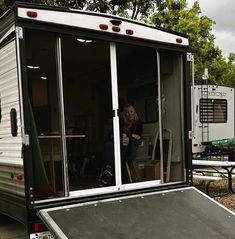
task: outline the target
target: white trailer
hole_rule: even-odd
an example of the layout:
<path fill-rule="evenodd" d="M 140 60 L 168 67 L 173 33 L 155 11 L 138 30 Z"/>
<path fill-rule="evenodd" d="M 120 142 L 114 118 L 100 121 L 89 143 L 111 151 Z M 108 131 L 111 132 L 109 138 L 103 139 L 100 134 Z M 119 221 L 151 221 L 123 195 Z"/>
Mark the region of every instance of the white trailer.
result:
<path fill-rule="evenodd" d="M 232 212 L 222 207 L 191 186 L 191 140 L 189 136 L 191 129 L 189 62 L 189 40 L 187 35 L 115 16 L 75 10 L 23 3 L 18 3 L 0 19 L 0 184 L 0 212 L 8 215 L 24 223 L 31 239 L 52 238 L 51 232 L 55 238 L 158 238 L 233 238 L 235 218 Z M 133 104 L 136 109 L 143 124 L 142 142 L 139 147 L 136 157 L 127 162 L 122 156 L 120 141 L 120 112 L 125 101 Z M 103 165 L 104 148 L 107 132 L 113 135 L 114 180 L 110 185 L 99 185 L 100 172 Z M 135 169 L 136 175 L 132 174 Z"/>
<path fill-rule="evenodd" d="M 234 106 L 235 99 L 234 88 L 212 85 L 195 85 L 192 90 L 192 98 L 193 96 L 192 105 L 192 128 L 193 132 L 192 147 L 192 152 L 195 154 L 202 154 L 205 150 L 206 144 L 215 141 L 226 139 L 231 139 L 235 138 L 235 120 L 234 116 L 235 114 L 235 110 Z"/>

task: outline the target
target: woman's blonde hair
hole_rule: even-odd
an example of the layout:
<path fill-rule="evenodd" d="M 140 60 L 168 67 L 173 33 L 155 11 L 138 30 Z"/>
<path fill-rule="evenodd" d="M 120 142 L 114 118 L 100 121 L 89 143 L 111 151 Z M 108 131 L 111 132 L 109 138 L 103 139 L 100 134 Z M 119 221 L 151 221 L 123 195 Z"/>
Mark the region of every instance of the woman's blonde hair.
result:
<path fill-rule="evenodd" d="M 127 108 L 131 108 L 133 110 L 134 114 L 134 121 L 140 120 L 139 119 L 138 115 L 134 107 L 130 104 L 125 104 L 123 108 L 123 118 L 124 122 L 128 122 L 128 121 L 125 115 L 125 111 Z"/>

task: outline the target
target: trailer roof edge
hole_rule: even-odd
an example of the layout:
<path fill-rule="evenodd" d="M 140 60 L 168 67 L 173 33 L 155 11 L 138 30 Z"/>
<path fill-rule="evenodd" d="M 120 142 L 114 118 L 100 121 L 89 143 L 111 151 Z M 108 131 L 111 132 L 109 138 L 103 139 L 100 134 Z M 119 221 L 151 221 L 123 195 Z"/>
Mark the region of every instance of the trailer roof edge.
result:
<path fill-rule="evenodd" d="M 183 37 L 188 38 L 190 37 L 187 34 L 169 29 L 158 26 L 151 25 L 146 23 L 131 19 L 122 17 L 120 16 L 103 13 L 91 11 L 82 10 L 65 7 L 60 7 L 48 5 L 41 4 L 37 4 L 21 2 L 16 2 L 15 5 L 17 7 L 34 7 L 40 9 L 46 9 L 58 11 L 74 12 L 78 12 L 81 14 L 85 14 L 97 16 L 104 16 L 116 19 L 120 19 L 140 25 L 151 28 L 163 31 L 169 33 L 176 34 Z"/>

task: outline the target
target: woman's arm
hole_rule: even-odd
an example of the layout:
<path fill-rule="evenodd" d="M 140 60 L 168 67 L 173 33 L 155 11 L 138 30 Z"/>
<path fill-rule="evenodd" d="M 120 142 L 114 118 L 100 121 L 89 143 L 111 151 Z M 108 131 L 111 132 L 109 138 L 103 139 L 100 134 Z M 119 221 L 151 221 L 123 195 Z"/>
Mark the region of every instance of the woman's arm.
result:
<path fill-rule="evenodd" d="M 131 137 L 135 140 L 139 140 L 141 137 L 143 128 L 142 123 L 141 121 L 139 121 L 135 122 L 135 126 L 134 124 L 133 126 L 131 134 Z"/>

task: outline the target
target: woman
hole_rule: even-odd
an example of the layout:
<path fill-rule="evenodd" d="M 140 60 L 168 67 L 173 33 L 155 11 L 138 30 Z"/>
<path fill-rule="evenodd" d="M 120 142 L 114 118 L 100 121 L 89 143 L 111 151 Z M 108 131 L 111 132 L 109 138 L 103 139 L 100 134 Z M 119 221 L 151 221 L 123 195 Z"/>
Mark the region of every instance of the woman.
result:
<path fill-rule="evenodd" d="M 123 111 L 121 117 L 120 126 L 121 144 L 121 148 L 122 172 L 125 172 L 125 168 L 123 162 L 128 161 L 135 159 L 137 149 L 141 142 L 142 128 L 142 123 L 139 119 L 135 109 L 131 104 L 127 104 L 123 107 Z M 110 138 L 106 142 L 104 150 L 104 155 L 105 169 L 102 174 L 101 177 L 102 184 L 110 185 L 114 185 L 114 152 L 113 137 L 108 137 Z M 126 174 L 124 173 L 122 178 L 126 178 Z"/>
<path fill-rule="evenodd" d="M 122 146 L 122 156 L 124 160 L 129 160 L 134 159 L 136 155 L 136 151 L 140 143 L 140 141 L 142 133 L 142 123 L 139 119 L 135 109 L 132 105 L 128 104 L 126 104 L 123 109 L 122 121 L 121 122 L 120 126 L 122 137 L 122 142 L 121 140 Z"/>

